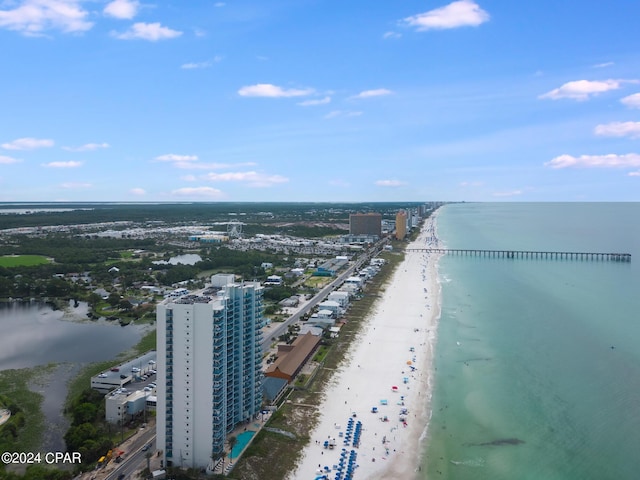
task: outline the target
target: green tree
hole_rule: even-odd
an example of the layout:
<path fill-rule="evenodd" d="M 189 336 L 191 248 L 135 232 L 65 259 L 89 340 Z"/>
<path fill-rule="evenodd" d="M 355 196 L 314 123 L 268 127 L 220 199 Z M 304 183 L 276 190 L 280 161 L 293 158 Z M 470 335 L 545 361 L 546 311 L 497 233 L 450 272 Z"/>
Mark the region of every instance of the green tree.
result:
<path fill-rule="evenodd" d="M 113 307 L 114 307 L 118 305 L 121 299 L 120 300 L 120 295 L 114 292 L 112 292 L 107 299 L 107 303 L 108 303 Z"/>
<path fill-rule="evenodd" d="M 230 461 L 233 461 L 233 449 L 235 445 L 236 445 L 238 441 L 237 437 L 232 435 L 233 436 L 228 437 L 227 441 L 229 448 L 229 453 Z"/>
<path fill-rule="evenodd" d="M 102 301 L 102 300 L 101 296 L 93 292 L 88 295 L 87 300 L 89 306 L 94 307 L 100 302 Z"/>
<path fill-rule="evenodd" d="M 86 402 L 74 407 L 73 411 L 74 423 L 77 424 L 81 424 L 85 423 L 92 422 L 96 419 L 97 406 L 91 403 L 86 403 Z"/>

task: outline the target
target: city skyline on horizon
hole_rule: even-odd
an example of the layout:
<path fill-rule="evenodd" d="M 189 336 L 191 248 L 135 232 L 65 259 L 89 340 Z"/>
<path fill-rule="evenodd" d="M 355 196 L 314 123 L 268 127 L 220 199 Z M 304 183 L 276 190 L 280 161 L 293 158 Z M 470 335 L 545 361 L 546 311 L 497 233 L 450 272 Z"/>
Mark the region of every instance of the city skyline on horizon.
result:
<path fill-rule="evenodd" d="M 635 33 L 640 6 L 619 0 L 582 2 L 579 9 L 545 0 L 530 5 L 500 0 L 409 0 L 401 4 L 354 1 L 346 4 L 322 0 L 275 0 L 267 5 L 254 0 L 194 1 L 177 6 L 167 1 L 148 3 L 135 0 L 19 0 L 0 2 L 0 39 L 6 47 L 0 54 L 7 73 L 0 80 L 3 108 L 0 118 L 0 202 L 106 202 L 181 203 L 200 202 L 361 203 L 376 199 L 383 202 L 474 201 L 640 201 L 640 77 L 637 71 L 640 41 Z"/>

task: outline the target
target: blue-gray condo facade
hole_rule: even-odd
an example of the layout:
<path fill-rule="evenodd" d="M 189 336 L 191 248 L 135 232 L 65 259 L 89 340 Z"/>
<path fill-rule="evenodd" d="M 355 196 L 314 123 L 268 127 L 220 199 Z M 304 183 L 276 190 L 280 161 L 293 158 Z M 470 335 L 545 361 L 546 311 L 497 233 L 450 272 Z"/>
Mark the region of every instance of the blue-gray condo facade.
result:
<path fill-rule="evenodd" d="M 206 468 L 211 466 L 212 460 L 224 450 L 227 436 L 239 423 L 251 420 L 260 410 L 262 402 L 262 353 L 261 346 L 263 319 L 263 287 L 257 282 L 229 283 L 213 296 L 188 295 L 163 301 L 157 308 L 157 374 L 158 378 L 157 429 L 157 448 L 161 450 L 166 465 L 190 468 Z"/>

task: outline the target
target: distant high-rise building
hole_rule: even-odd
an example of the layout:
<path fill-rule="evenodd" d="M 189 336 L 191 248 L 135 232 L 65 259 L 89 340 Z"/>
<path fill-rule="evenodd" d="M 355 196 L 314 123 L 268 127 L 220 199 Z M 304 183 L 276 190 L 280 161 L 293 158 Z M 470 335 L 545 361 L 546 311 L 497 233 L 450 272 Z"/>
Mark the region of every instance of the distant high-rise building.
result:
<path fill-rule="evenodd" d="M 396 223 L 395 227 L 396 233 L 395 235 L 397 240 L 401 240 L 405 238 L 407 233 L 407 216 L 406 212 L 401 210 L 401 211 L 397 212 L 396 217 Z"/>
<path fill-rule="evenodd" d="M 358 213 L 349 215 L 350 231 L 349 230 L 350 235 L 376 235 L 381 238 L 382 232 L 382 215 L 379 213 Z"/>
<path fill-rule="evenodd" d="M 261 340 L 263 287 L 256 282 L 226 284 L 215 298 L 193 296 L 166 300 L 157 307 L 157 448 L 162 451 L 166 465 L 189 468 L 207 468 L 212 462 L 212 457 L 223 451 L 226 437 L 239 423 L 253 418 L 260 410 L 262 402 L 262 357 Z"/>

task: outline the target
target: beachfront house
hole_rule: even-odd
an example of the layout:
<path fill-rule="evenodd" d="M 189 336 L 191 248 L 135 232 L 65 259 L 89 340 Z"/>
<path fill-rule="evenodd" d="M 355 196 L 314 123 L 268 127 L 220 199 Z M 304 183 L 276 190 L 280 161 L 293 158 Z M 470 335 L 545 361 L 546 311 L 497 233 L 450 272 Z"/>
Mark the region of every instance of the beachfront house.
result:
<path fill-rule="evenodd" d="M 353 276 L 346 278 L 342 286 L 346 286 L 350 285 L 356 287 L 357 289 L 361 289 L 364 284 L 364 279 L 360 277 Z"/>
<path fill-rule="evenodd" d="M 334 301 L 327 300 L 318 304 L 318 310 L 319 308 L 318 315 L 321 311 L 326 310 L 330 311 L 333 315 L 332 318 L 338 318 L 344 314 L 344 310 L 338 302 Z"/>
<path fill-rule="evenodd" d="M 344 309 L 348 306 L 350 294 L 348 292 L 340 291 L 335 291 L 330 293 L 328 297 L 328 301 L 330 301 L 338 303 L 340 307 Z"/>

